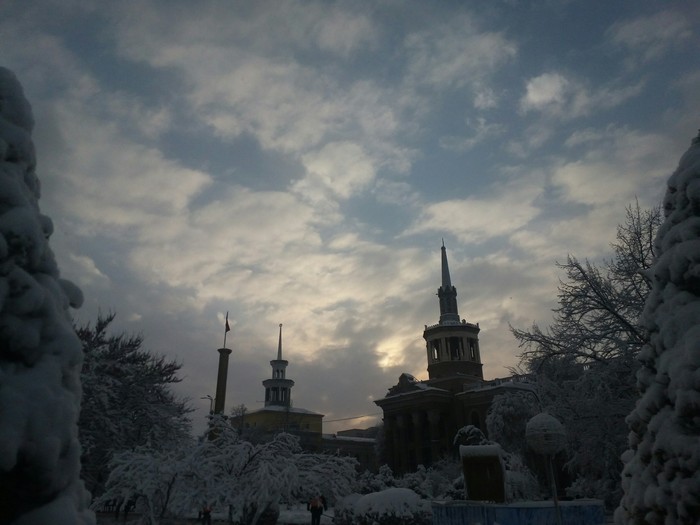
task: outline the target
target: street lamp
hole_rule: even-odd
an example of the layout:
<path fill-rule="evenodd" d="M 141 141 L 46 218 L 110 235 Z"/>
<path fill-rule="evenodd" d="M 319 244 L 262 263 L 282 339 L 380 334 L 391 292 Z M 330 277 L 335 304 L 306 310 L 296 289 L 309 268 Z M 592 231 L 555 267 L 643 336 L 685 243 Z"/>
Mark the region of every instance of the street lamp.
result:
<path fill-rule="evenodd" d="M 213 410 L 214 398 L 211 397 L 213 396 L 207 395 L 200 398 L 201 399 L 208 399 L 210 402 L 210 415 L 213 414 Z"/>
<path fill-rule="evenodd" d="M 562 525 L 562 520 L 559 506 L 556 483 L 553 466 L 553 456 L 564 448 L 566 444 L 566 433 L 562 424 L 555 418 L 547 413 L 543 412 L 530 419 L 526 425 L 526 440 L 529 446 L 536 452 L 544 456 L 547 466 L 547 472 L 550 483 L 556 518 L 558 525 Z"/>

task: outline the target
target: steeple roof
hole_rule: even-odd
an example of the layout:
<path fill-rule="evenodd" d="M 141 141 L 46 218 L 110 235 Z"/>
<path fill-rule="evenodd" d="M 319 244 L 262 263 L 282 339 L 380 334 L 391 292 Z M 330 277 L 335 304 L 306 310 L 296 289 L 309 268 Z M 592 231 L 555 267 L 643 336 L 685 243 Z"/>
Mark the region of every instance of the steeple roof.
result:
<path fill-rule="evenodd" d="M 455 324 L 460 322 L 457 304 L 457 293 L 456 289 L 451 283 L 449 268 L 446 250 L 443 239 L 441 250 L 442 278 L 442 282 L 437 294 L 439 298 L 440 310 L 440 324 Z"/>
<path fill-rule="evenodd" d="M 282 326 L 283 326 L 280 322 L 279 327 L 279 334 L 278 349 L 277 360 L 282 360 Z"/>
<path fill-rule="evenodd" d="M 446 248 L 444 244 L 444 238 L 443 240 L 441 249 L 442 277 L 442 289 L 449 289 L 452 287 L 446 251 Z"/>

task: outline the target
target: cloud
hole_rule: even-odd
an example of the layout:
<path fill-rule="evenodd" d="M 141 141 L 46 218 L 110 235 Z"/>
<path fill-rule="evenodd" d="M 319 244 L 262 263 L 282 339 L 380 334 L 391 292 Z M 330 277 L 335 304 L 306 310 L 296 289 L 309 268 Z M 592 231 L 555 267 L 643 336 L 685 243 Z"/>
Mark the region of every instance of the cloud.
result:
<path fill-rule="evenodd" d="M 316 202 L 328 195 L 344 200 L 349 198 L 358 192 L 368 187 L 375 177 L 375 170 L 372 160 L 367 156 L 359 145 L 348 142 L 337 142 L 327 144 L 319 150 L 302 156 L 302 161 L 307 171 L 307 176 L 292 186 L 293 191 L 305 198 Z"/>
<path fill-rule="evenodd" d="M 488 96 L 489 90 L 487 80 L 493 72 L 516 56 L 517 52 L 517 45 L 499 32 L 481 31 L 473 19 L 468 14 L 455 16 L 448 22 L 434 25 L 430 30 L 417 31 L 407 36 L 404 43 L 408 59 L 407 82 L 412 85 L 429 87 L 433 89 L 447 90 L 471 86 L 481 98 L 482 103 L 489 104 L 496 100 Z"/>
<path fill-rule="evenodd" d="M 516 183 L 507 183 L 500 186 L 492 186 L 492 194 L 481 197 L 472 197 L 464 199 L 455 199 L 433 203 L 426 206 L 405 234 L 412 234 L 429 231 L 453 234 L 463 243 L 483 242 L 493 238 L 510 235 L 515 231 L 521 228 L 538 215 L 539 211 L 533 202 L 541 191 L 536 184 L 531 184 L 526 181 L 520 181 Z"/>
<path fill-rule="evenodd" d="M 370 45 L 376 43 L 377 35 L 377 29 L 372 21 L 364 13 L 345 11 L 341 6 L 337 6 L 329 13 L 324 11 L 318 12 L 318 17 L 314 22 L 313 26 L 316 31 L 316 41 L 320 49 L 345 57 L 349 56 L 354 51 L 364 45 Z M 303 12 L 306 6 L 300 6 Z"/>
<path fill-rule="evenodd" d="M 488 139 L 501 135 L 506 131 L 506 127 L 502 124 L 492 123 L 488 123 L 484 117 L 478 117 L 474 119 L 467 119 L 467 125 L 473 132 L 472 137 L 449 136 L 441 137 L 439 143 L 442 148 L 452 151 L 461 152 L 469 150 L 478 144 Z"/>
<path fill-rule="evenodd" d="M 625 48 L 632 52 L 643 62 L 658 60 L 672 49 L 682 47 L 693 39 L 693 33 L 692 18 L 688 14 L 670 10 L 656 13 L 652 15 L 642 16 L 616 23 L 607 30 L 607 37 L 616 45 Z"/>
<path fill-rule="evenodd" d="M 111 284 L 111 279 L 98 268 L 94 260 L 88 256 L 72 254 L 68 254 L 71 263 L 66 266 L 71 270 L 64 274 L 70 281 L 79 278 L 81 283 L 90 287 L 108 288 Z"/>
<path fill-rule="evenodd" d="M 589 146 L 584 150 L 584 156 L 570 165 L 574 172 L 581 168 L 581 177 L 576 182 L 566 167 L 555 169 L 555 178 L 562 182 L 573 199 L 578 201 L 591 203 L 595 200 L 590 193 L 592 187 L 597 187 L 606 195 L 600 195 L 598 202 L 603 203 L 614 200 L 618 202 L 631 202 L 635 196 L 641 196 L 645 200 L 658 194 L 663 188 L 662 179 L 668 175 L 669 167 L 673 165 L 673 144 L 665 137 L 657 133 L 644 133 L 623 127 L 608 127 L 598 132 L 597 140 L 593 140 L 596 134 L 592 129 L 587 131 Z M 581 194 L 569 191 L 578 186 L 583 190 Z M 590 187 L 585 189 L 586 181 L 591 182 Z M 571 138 L 566 142 L 571 144 Z"/>
<path fill-rule="evenodd" d="M 569 88 L 569 81 L 563 76 L 557 73 L 545 73 L 528 81 L 526 85 L 526 93 L 521 100 L 520 106 L 522 111 L 526 112 L 530 110 L 543 110 L 553 106 L 560 108 L 565 102 Z"/>
<path fill-rule="evenodd" d="M 63 154 L 72 157 L 69 161 L 73 168 L 62 174 L 63 184 L 54 198 L 63 202 L 66 214 L 80 218 L 84 234 L 89 235 L 102 228 L 106 228 L 113 233 L 122 232 L 131 227 L 139 227 L 167 217 L 171 219 L 184 212 L 192 199 L 211 183 L 211 178 L 205 173 L 185 168 L 164 158 L 161 152 L 133 141 L 127 136 L 120 133 L 116 126 L 104 121 L 96 121 L 87 108 L 66 103 L 59 117 L 62 123 L 61 133 L 69 149 Z M 168 225 L 161 233 L 165 233 L 173 227 Z"/>
<path fill-rule="evenodd" d="M 522 114 L 530 112 L 540 112 L 548 116 L 564 120 L 581 117 L 615 107 L 640 94 L 644 86 L 644 81 L 639 81 L 632 85 L 612 86 L 600 86 L 594 89 L 586 86 L 584 83 L 570 79 L 559 73 L 552 72 L 533 77 L 526 82 L 525 92 L 520 101 L 519 107 Z"/>

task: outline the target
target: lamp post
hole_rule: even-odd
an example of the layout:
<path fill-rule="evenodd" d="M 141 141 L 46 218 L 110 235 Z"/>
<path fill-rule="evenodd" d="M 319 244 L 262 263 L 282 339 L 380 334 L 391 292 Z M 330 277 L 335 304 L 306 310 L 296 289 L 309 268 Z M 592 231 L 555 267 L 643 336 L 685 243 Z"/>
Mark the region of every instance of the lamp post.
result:
<path fill-rule="evenodd" d="M 557 419 L 550 415 L 543 412 L 535 416 L 529 420 L 526 426 L 526 440 L 529 446 L 536 452 L 544 456 L 547 464 L 547 472 L 552 491 L 553 502 L 555 507 L 555 513 L 558 525 L 562 525 L 562 521 L 557 494 L 557 490 L 552 458 L 558 452 L 563 449 L 566 443 L 566 435 L 563 425 Z"/>

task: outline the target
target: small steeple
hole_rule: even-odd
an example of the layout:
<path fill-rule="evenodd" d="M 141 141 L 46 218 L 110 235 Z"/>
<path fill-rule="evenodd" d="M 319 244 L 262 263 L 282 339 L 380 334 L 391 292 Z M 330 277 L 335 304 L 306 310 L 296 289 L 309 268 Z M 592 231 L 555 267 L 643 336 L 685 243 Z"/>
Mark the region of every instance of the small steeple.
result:
<path fill-rule="evenodd" d="M 282 358 L 282 324 L 279 324 L 279 333 L 277 359 L 270 361 L 272 372 L 272 377 L 263 381 L 263 385 L 265 388 L 265 407 L 272 405 L 291 407 L 291 389 L 295 382 L 286 378 L 286 369 L 289 363 Z"/>
<path fill-rule="evenodd" d="M 460 322 L 456 298 L 457 294 L 456 288 L 451 283 L 448 262 L 444 240 L 443 241 L 441 249 L 442 273 L 442 282 L 437 294 L 439 298 L 440 310 L 440 324 L 452 324 Z"/>
<path fill-rule="evenodd" d="M 280 322 L 279 327 L 279 334 L 278 351 L 277 360 L 280 361 L 282 360 L 282 326 L 283 326 Z"/>

